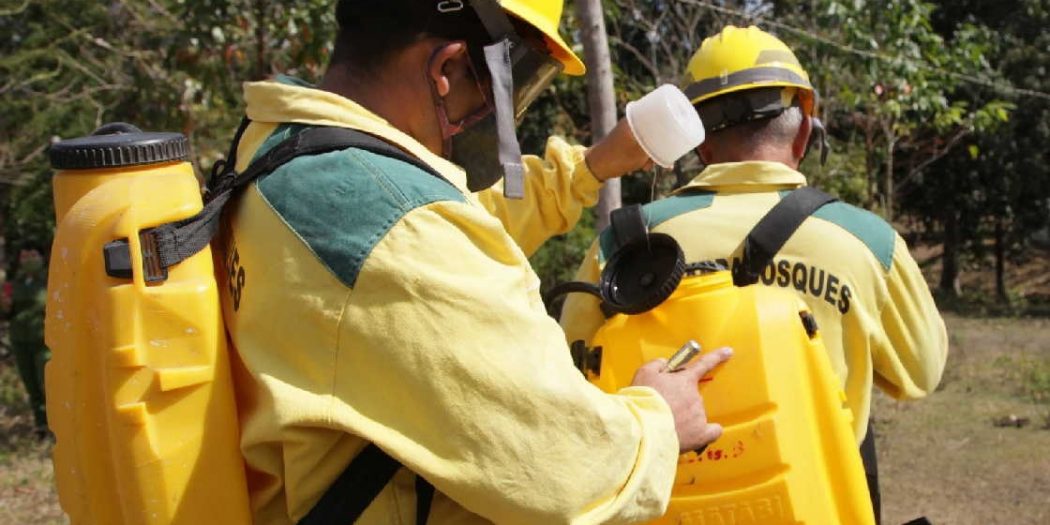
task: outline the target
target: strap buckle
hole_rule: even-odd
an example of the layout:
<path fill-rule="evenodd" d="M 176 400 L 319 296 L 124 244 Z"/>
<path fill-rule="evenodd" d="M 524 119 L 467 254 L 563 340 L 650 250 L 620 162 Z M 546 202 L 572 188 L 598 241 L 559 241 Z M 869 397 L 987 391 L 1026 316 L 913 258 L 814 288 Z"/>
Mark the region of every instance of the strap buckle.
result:
<path fill-rule="evenodd" d="M 140 248 L 142 259 L 143 278 L 147 285 L 166 281 L 168 277 L 168 271 L 163 265 L 159 253 L 157 240 L 153 230 L 145 230 L 139 233 Z M 106 243 L 103 248 L 104 263 L 106 274 L 111 277 L 128 280 L 133 279 L 134 274 L 129 240 L 125 238 Z"/>

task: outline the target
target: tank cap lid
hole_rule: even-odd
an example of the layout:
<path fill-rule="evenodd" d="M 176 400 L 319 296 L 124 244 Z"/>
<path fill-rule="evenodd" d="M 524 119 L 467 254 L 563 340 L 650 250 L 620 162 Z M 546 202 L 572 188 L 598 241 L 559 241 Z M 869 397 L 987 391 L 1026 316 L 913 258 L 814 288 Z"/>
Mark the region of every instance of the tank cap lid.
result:
<path fill-rule="evenodd" d="M 613 312 L 635 315 L 649 311 L 667 300 L 677 288 L 685 273 L 684 254 L 679 244 L 669 235 L 660 233 L 650 233 L 644 237 L 621 248 L 610 258 L 601 274 L 599 285 L 604 307 Z"/>
<path fill-rule="evenodd" d="M 102 126 L 90 136 L 60 141 L 49 147 L 49 156 L 52 168 L 62 170 L 116 168 L 187 160 L 189 156 L 189 146 L 187 138 L 180 133 L 144 132 L 132 125 L 124 123 L 113 123 Z"/>

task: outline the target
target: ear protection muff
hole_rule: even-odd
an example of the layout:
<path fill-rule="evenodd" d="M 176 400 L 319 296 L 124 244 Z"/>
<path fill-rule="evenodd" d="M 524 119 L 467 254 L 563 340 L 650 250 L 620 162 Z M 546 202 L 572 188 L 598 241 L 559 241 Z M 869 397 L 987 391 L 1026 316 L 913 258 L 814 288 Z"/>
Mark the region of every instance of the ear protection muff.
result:
<path fill-rule="evenodd" d="M 816 117 L 811 117 L 812 130 L 803 160 L 812 147 L 816 144 L 820 146 L 820 162 L 822 166 L 826 165 L 828 155 L 830 147 L 826 128 L 820 119 Z"/>
<path fill-rule="evenodd" d="M 667 300 L 679 285 L 685 273 L 684 253 L 677 242 L 669 235 L 656 233 L 622 247 L 609 260 L 602 272 L 599 285 L 604 310 L 608 313 L 639 314 L 649 311 Z"/>
<path fill-rule="evenodd" d="M 597 296 L 601 301 L 601 307 L 606 316 L 621 314 L 633 315 L 647 312 L 667 300 L 679 285 L 686 272 L 684 254 L 679 244 L 669 235 L 649 232 L 644 213 L 640 205 L 633 205 L 613 211 L 611 215 L 611 232 L 615 237 L 618 248 L 608 260 L 602 271 L 598 285 L 580 282 L 569 282 L 558 285 L 545 294 L 544 299 L 549 309 L 554 309 L 556 300 L 567 293 L 582 292 Z"/>

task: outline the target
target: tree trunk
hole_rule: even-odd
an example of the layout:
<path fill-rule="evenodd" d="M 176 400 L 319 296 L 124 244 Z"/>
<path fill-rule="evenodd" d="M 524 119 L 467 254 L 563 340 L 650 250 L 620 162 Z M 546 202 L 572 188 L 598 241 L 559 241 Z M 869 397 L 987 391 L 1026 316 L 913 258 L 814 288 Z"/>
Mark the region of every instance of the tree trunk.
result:
<path fill-rule="evenodd" d="M 896 140 L 892 131 L 892 121 L 884 130 L 886 142 L 886 153 L 883 195 L 883 215 L 887 222 L 893 223 L 895 202 L 894 195 L 895 191 L 894 178 L 894 152 Z"/>
<path fill-rule="evenodd" d="M 576 10 L 581 28 L 580 39 L 584 48 L 585 61 L 587 65 L 588 103 L 591 117 L 592 135 L 592 143 L 599 141 L 613 129 L 617 122 L 616 105 L 610 54 L 602 7 L 600 0 L 576 0 Z M 609 225 L 609 213 L 621 206 L 621 188 L 619 179 L 613 179 L 606 182 L 601 190 L 598 205 L 597 227 L 599 232 Z"/>
<path fill-rule="evenodd" d="M 875 199 L 878 192 L 877 183 L 877 169 L 875 157 L 876 146 L 875 145 L 874 133 L 869 119 L 864 125 L 865 143 L 865 164 L 866 168 L 865 201 L 865 208 L 872 209 L 876 203 Z"/>
<path fill-rule="evenodd" d="M 252 79 L 255 80 L 265 80 L 270 71 L 267 53 L 267 26 L 269 22 L 267 18 L 267 8 L 268 2 L 264 0 L 256 0 L 255 5 L 256 25 L 254 33 L 256 48 L 256 62 Z"/>
<path fill-rule="evenodd" d="M 996 295 L 1000 303 L 1004 303 L 1008 302 L 1005 281 L 1005 236 L 1003 224 L 1001 219 L 997 218 L 995 222 L 995 273 Z"/>
<path fill-rule="evenodd" d="M 951 297 L 957 297 L 962 293 L 959 281 L 959 240 L 958 221 L 953 206 L 946 206 L 942 219 L 944 226 L 944 233 L 942 263 L 942 272 L 939 286 L 942 292 Z"/>

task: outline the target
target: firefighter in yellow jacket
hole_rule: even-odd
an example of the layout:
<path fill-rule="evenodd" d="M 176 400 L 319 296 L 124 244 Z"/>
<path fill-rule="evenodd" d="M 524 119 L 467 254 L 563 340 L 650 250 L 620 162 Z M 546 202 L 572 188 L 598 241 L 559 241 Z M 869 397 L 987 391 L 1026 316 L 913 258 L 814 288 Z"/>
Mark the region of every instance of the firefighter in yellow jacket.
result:
<path fill-rule="evenodd" d="M 548 237 L 569 230 L 596 197 L 602 180 L 637 169 L 649 161 L 624 125 L 590 150 L 551 138 L 544 158 L 515 155 L 514 120 L 558 71 L 581 75 L 584 66 L 557 33 L 562 1 L 484 0 L 427 2 L 412 0 L 341 0 L 336 7 L 340 30 L 330 67 L 318 88 L 289 77 L 245 85 L 248 125 L 237 147 L 238 171 L 288 138 L 314 126 L 352 127 L 399 148 L 427 168 L 357 148 L 298 158 L 249 185 L 227 212 L 219 242 L 228 280 L 222 287 L 224 315 L 235 352 L 234 373 L 255 523 L 373 523 L 629 523 L 658 517 L 666 506 L 679 452 L 704 446 L 721 434 L 720 426 L 707 423 L 696 385 L 701 376 L 729 356 L 729 351 L 711 353 L 682 373 L 664 373 L 659 362 L 649 363 L 631 387 L 609 396 L 590 386 L 572 365 L 562 330 L 544 312 L 537 277 L 526 260 Z M 366 454 L 391 456 L 399 465 L 390 482 L 380 481 L 374 498 L 358 502 L 365 486 L 381 478 L 379 472 L 353 470 Z M 333 503 L 338 514 L 319 514 L 322 503 Z"/>
<path fill-rule="evenodd" d="M 688 65 L 686 92 L 703 121 L 709 137 L 698 150 L 706 169 L 672 196 L 645 206 L 651 230 L 672 235 L 681 245 L 688 262 L 715 261 L 728 268 L 739 262 L 745 236 L 787 191 L 806 185 L 806 177 L 797 170 L 806 152 L 814 129 L 815 91 L 792 51 L 775 37 L 758 29 L 728 26 L 719 34 L 705 40 Z M 948 352 L 945 326 L 923 278 L 904 241 L 881 217 L 838 201 L 821 208 L 798 229 L 760 277 L 760 284 L 796 291 L 814 313 L 835 370 L 840 378 L 854 416 L 854 431 L 859 445 L 866 436 L 873 382 L 896 399 L 918 399 L 933 391 L 940 380 Z M 589 340 L 604 320 L 596 299 L 586 294 L 573 294 L 565 302 L 561 322 L 570 340 Z M 583 263 L 576 280 L 597 282 L 603 260 L 611 255 L 597 241 Z"/>

